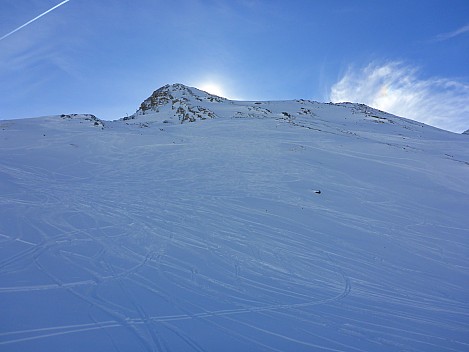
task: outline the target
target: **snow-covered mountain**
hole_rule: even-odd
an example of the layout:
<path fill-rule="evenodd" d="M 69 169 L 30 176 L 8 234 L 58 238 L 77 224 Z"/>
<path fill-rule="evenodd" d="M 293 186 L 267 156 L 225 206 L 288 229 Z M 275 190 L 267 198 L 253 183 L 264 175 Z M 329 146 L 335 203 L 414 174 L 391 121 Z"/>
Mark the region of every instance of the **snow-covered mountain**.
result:
<path fill-rule="evenodd" d="M 177 120 L 181 123 L 207 119 L 217 117 L 214 112 L 210 110 L 211 105 L 226 102 L 227 99 L 210 94 L 195 88 L 191 88 L 181 84 L 175 84 L 171 85 L 166 85 L 158 89 L 148 98 L 142 102 L 136 113 L 122 119 L 126 121 L 135 119 L 153 122 L 160 121 L 163 117 L 165 122 Z"/>
<path fill-rule="evenodd" d="M 469 138 L 354 103 L 326 104 L 306 100 L 235 102 L 178 84 L 161 87 L 145 100 L 135 114 L 116 121 L 102 121 L 92 115 L 65 115 L 0 122 L 0 351 L 445 351 L 466 351 L 469 347 L 469 187 Z"/>

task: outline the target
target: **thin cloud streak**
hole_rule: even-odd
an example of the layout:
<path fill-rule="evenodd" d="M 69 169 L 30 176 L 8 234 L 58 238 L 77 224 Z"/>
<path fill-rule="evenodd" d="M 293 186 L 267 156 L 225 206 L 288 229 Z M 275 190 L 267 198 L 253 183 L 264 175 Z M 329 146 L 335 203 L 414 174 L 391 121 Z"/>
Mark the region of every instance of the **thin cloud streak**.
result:
<path fill-rule="evenodd" d="M 452 32 L 446 33 L 441 34 L 436 37 L 436 40 L 441 41 L 447 40 L 469 32 L 469 24 L 466 25 Z"/>
<path fill-rule="evenodd" d="M 46 11 L 42 13 L 36 17 L 17 28 L 10 32 L 0 38 L 0 41 L 8 37 L 13 34 L 32 23 L 42 17 L 61 6 L 70 1 L 71 0 L 65 0 Z"/>
<path fill-rule="evenodd" d="M 443 78 L 431 78 L 423 79 L 418 76 L 418 71 L 415 67 L 398 62 L 393 62 L 380 65 L 374 63 L 357 70 L 351 69 L 336 83 L 332 87 L 330 93 L 330 101 L 335 102 L 351 101 L 361 103 L 401 116 L 413 119 L 436 127 L 455 132 L 461 132 L 469 128 L 469 85 L 456 81 Z"/>

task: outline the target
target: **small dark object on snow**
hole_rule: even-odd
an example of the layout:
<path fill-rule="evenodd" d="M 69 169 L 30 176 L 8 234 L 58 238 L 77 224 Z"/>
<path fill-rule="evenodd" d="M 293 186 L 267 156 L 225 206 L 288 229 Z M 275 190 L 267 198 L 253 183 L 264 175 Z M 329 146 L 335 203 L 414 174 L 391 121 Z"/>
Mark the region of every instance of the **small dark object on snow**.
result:
<path fill-rule="evenodd" d="M 321 191 L 319 190 L 315 190 L 314 193 L 319 194 L 321 194 Z"/>

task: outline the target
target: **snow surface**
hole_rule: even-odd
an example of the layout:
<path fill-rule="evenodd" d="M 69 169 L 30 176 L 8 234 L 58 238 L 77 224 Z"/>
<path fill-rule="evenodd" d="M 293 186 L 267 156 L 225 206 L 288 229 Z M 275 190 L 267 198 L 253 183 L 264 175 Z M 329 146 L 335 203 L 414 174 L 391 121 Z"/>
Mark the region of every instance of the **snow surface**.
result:
<path fill-rule="evenodd" d="M 188 100 L 169 101 L 118 121 L 104 122 L 88 115 L 68 115 L 0 122 L 0 351 L 13 351 L 469 351 L 469 138 L 354 104 L 323 104 L 304 100 L 275 102 L 238 102 L 213 98 L 194 89 L 189 92 L 182 86 L 167 86 L 173 97 L 184 95 Z M 181 105 L 192 118 L 188 120 L 173 112 Z"/>

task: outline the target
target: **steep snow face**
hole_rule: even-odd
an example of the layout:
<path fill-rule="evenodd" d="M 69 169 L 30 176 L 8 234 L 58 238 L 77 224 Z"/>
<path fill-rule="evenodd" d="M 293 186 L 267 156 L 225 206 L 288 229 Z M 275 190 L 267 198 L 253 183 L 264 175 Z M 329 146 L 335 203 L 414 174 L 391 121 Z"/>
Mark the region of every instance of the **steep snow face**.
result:
<path fill-rule="evenodd" d="M 467 285 L 469 281 L 469 187 L 469 144 L 467 138 L 355 104 L 322 104 L 310 101 L 258 102 L 210 101 L 210 95 L 167 87 L 172 99 L 127 121 L 105 122 L 101 127 L 85 116 L 55 117 L 0 122 L 0 343 L 1 351 L 460 351 L 468 350 L 469 308 Z M 162 123 L 172 115 L 173 99 L 182 99 L 188 107 L 209 107 L 218 118 L 187 124 Z"/>

